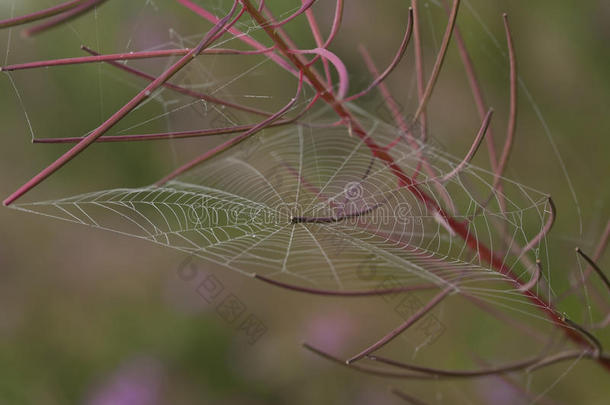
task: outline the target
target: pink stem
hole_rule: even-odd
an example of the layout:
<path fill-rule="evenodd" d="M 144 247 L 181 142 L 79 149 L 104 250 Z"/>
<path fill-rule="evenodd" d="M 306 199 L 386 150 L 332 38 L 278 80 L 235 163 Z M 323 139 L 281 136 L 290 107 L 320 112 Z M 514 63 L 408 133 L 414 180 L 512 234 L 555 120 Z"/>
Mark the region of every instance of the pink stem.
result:
<path fill-rule="evenodd" d="M 115 135 L 111 136 L 101 136 L 95 142 L 122 142 L 143 141 L 166 140 L 192 138 L 197 137 L 222 135 L 246 131 L 251 129 L 256 125 L 241 125 L 230 127 L 173 132 L 164 133 L 146 134 Z M 34 138 L 33 143 L 49 144 L 62 143 L 76 143 L 81 141 L 83 137 L 61 137 L 57 138 Z M 282 120 L 268 125 L 268 127 L 275 127 L 289 124 L 295 122 L 292 120 Z"/>
<path fill-rule="evenodd" d="M 466 164 L 468 164 L 478 149 L 482 140 L 486 133 L 490 123 L 493 112 L 493 109 L 490 109 L 485 117 L 485 118 L 470 149 L 462 161 L 449 173 L 442 178 L 442 182 L 446 182 L 460 172 Z"/>
<path fill-rule="evenodd" d="M 34 27 L 28 29 L 23 32 L 24 36 L 29 37 L 40 33 L 55 27 L 79 16 L 87 12 L 91 9 L 106 1 L 107 0 L 90 0 L 69 10 L 57 16 Z"/>
<path fill-rule="evenodd" d="M 3 28 L 25 24 L 31 22 L 50 17 L 55 15 L 60 14 L 73 8 L 88 0 L 71 0 L 46 9 L 41 10 L 28 14 L 21 16 L 3 20 L 0 21 L 0 29 Z"/>
<path fill-rule="evenodd" d="M 151 51 L 133 52 L 101 55 L 67 58 L 39 61 L 4 66 L 0 68 L 3 71 L 11 71 L 37 68 L 80 64 L 127 60 L 134 60 L 173 56 L 181 56 L 189 53 L 190 49 L 184 48 L 182 49 L 172 49 Z M 258 50 L 246 51 L 218 48 L 204 50 L 199 54 L 251 55 L 272 52 L 274 47 Z M 87 47 L 82 46 L 83 49 Z"/>
<path fill-rule="evenodd" d="M 346 101 L 352 101 L 370 92 L 371 90 L 379 85 L 396 67 L 404 55 L 410 40 L 413 26 L 413 11 L 411 7 L 409 10 L 409 18 L 407 28 L 401 44 L 391 63 L 381 75 L 377 75 L 374 81 L 364 90 L 358 93 L 347 98 Z"/>
<path fill-rule="evenodd" d="M 384 346 L 394 339 L 408 328 L 414 324 L 428 313 L 450 293 L 455 291 L 455 286 L 450 285 L 432 298 L 425 306 L 420 309 L 402 324 L 378 341 L 351 358 L 346 362 L 349 364 L 361 359 Z"/>

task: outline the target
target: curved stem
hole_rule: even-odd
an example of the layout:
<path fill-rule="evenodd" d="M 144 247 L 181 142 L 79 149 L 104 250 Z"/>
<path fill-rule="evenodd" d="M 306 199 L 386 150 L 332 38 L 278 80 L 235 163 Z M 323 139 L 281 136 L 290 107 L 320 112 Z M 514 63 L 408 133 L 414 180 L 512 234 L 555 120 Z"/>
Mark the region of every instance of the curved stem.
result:
<path fill-rule="evenodd" d="M 443 177 L 441 181 L 445 182 L 452 178 L 461 171 L 466 164 L 468 164 L 479 148 L 480 144 L 484 137 L 490 124 L 493 113 L 493 109 L 489 109 L 489 110 L 484 119 L 472 145 L 470 149 L 462 161 L 449 173 Z"/>
<path fill-rule="evenodd" d="M 89 0 L 81 4 L 38 25 L 23 31 L 24 36 L 29 37 L 43 32 L 74 19 L 87 12 L 93 8 L 108 0 Z"/>
<path fill-rule="evenodd" d="M 71 0 L 46 9 L 41 10 L 21 16 L 3 20 L 0 21 L 0 29 L 24 24 L 43 19 L 62 13 L 80 5 L 89 0 Z"/>
<path fill-rule="evenodd" d="M 603 282 L 609 292 L 610 290 L 610 281 L 608 278 L 597 264 L 587 255 L 579 248 L 577 247 L 575 250 L 580 256 L 584 258 L 591 267 L 597 274 Z"/>
<path fill-rule="evenodd" d="M 425 108 L 431 95 L 439 75 L 451 38 L 457 17 L 460 3 L 460 0 L 454 0 L 448 23 L 446 29 L 432 72 L 421 100 L 412 120 L 416 121 Z"/>
<path fill-rule="evenodd" d="M 349 364 L 361 359 L 384 346 L 394 339 L 427 314 L 448 295 L 456 289 L 456 286 L 450 285 L 435 296 L 423 307 L 416 312 L 407 320 L 378 341 L 346 361 Z"/>
<path fill-rule="evenodd" d="M 517 93 L 518 83 L 516 57 L 513 40 L 506 12 L 503 16 L 504 25 L 506 34 L 507 44 L 509 52 L 510 78 L 510 105 L 509 120 L 507 130 L 507 134 L 505 142 L 495 175 L 494 188 L 496 188 L 505 169 L 514 141 L 514 137 L 516 129 L 517 109 Z"/>
<path fill-rule="evenodd" d="M 439 287 L 433 284 L 425 285 L 416 285 L 374 290 L 352 291 L 328 290 L 316 289 L 294 285 L 278 281 L 272 279 L 258 274 L 254 274 L 253 277 L 266 283 L 290 290 L 309 294 L 325 296 L 352 297 L 360 297 L 373 296 L 388 295 L 406 292 L 424 290 L 435 289 Z"/>
<path fill-rule="evenodd" d="M 352 101 L 365 95 L 380 84 L 396 67 L 404 55 L 405 52 L 410 41 L 413 29 L 413 9 L 409 7 L 409 16 L 407 28 L 401 44 L 393 59 L 384 72 L 377 76 L 371 84 L 365 89 L 358 93 L 351 96 L 346 99 L 346 101 Z"/>

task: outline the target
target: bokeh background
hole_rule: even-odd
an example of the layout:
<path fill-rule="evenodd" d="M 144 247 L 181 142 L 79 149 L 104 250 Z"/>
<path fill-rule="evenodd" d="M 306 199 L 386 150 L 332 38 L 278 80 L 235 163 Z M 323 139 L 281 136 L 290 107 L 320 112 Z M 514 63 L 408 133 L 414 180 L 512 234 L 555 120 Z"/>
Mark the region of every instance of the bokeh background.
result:
<path fill-rule="evenodd" d="M 311 355 L 299 346 L 305 340 L 345 357 L 402 320 L 383 299 L 345 300 L 296 295 L 263 285 L 222 268 L 146 242 L 3 208 L 0 212 L 0 404 L 284 404 L 332 403 L 337 404 L 404 403 L 389 394 L 389 387 L 397 387 L 431 403 L 570 403 L 604 404 L 610 394 L 607 373 L 593 363 L 562 364 L 535 374 L 467 381 L 423 382 L 392 381 L 361 375 Z M 460 11 L 459 24 L 478 72 L 489 104 L 495 108 L 494 127 L 497 136 L 504 133 L 508 106 L 508 68 L 501 14 L 508 11 L 513 30 L 521 80 L 518 133 L 507 176 L 552 195 L 558 207 L 557 223 L 548 241 L 555 291 L 562 292 L 579 271 L 574 246 L 592 252 L 609 218 L 610 86 L 610 3 L 604 0 L 523 2 L 464 0 Z M 35 137 L 79 136 L 92 129 L 142 87 L 144 83 L 103 64 L 14 72 L 0 77 L 0 188 L 5 197 L 66 150 L 67 146 L 31 144 L 30 123 Z M 0 58 L 3 64 L 81 55 L 81 43 L 107 53 L 167 46 L 190 46 L 210 25 L 172 1 L 109 1 L 94 12 L 35 38 L 21 38 L 18 29 L 0 31 Z M 180 163 L 219 141 L 207 140 L 94 145 L 26 197 L 30 202 L 114 187 L 149 185 Z M 472 367 L 531 353 L 528 339 L 487 320 L 474 307 L 460 303 L 434 312 L 447 329 L 437 341 L 423 347 L 415 334 L 399 341 L 392 350 L 408 359 L 445 368 Z M 364 87 L 370 80 L 357 50 L 358 43 L 367 46 L 380 67 L 386 65 L 400 42 L 407 18 L 407 1 L 348 1 L 342 31 L 331 48 L 348 64 L 352 89 Z M 280 107 L 294 90 L 294 80 L 268 65 L 248 71 L 260 58 L 212 57 L 204 70 L 189 70 L 179 79 L 202 90 L 240 78 L 220 94 L 267 109 Z M 466 151 L 480 123 L 456 49 L 452 44 L 429 110 L 430 134 L 436 144 L 458 157 Z M 168 114 L 176 100 L 161 97 L 132 114 L 113 134 L 136 125 L 139 132 L 200 127 L 219 118 L 196 109 Z M 208 302 L 197 293 L 198 282 L 213 274 L 267 329 L 255 343 L 217 312 L 217 302 Z M 425 62 L 429 72 L 447 16 L 437 1 L 420 1 Z M 388 82 L 407 117 L 416 107 L 412 46 Z M 571 318 L 585 324 L 602 319 L 608 303 L 580 293 L 559 305 Z M 44 0 L 0 1 L 0 18 L 26 13 L 56 3 Z M 334 7 L 333 1 L 319 0 L 314 8 L 325 34 L 328 30 Z M 303 47 L 314 47 L 301 18 L 287 29 Z M 561 153 L 579 202 L 575 202 L 549 137 Z M 298 1 L 266 1 L 279 14 L 293 10 Z M 168 61 L 153 61 L 133 64 L 152 73 L 161 71 Z M 229 6 L 227 1 L 199 1 L 219 14 Z M 379 96 L 370 96 L 364 106 L 384 115 Z M 602 342 L 610 343 L 608 328 L 595 332 Z M 474 162 L 488 168 L 483 147 Z M 601 261 L 602 268 L 610 268 L 608 254 Z"/>

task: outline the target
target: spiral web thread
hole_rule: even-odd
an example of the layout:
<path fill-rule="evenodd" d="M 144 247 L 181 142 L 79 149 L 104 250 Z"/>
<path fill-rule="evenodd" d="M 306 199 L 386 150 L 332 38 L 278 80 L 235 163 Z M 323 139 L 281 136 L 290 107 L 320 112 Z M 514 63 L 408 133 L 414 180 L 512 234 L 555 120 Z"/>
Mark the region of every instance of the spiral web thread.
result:
<path fill-rule="evenodd" d="M 180 250 L 249 275 L 257 274 L 295 284 L 347 290 L 375 288 L 383 278 L 391 277 L 403 284 L 435 284 L 442 287 L 454 282 L 459 290 L 515 308 L 513 304 L 527 305 L 506 277 L 494 271 L 456 235 L 438 214 L 432 212 L 404 187 L 399 187 L 395 176 L 389 168 L 372 158 L 370 151 L 362 141 L 350 136 L 345 129 L 319 129 L 297 126 L 288 130 L 267 130 L 163 186 L 99 191 L 56 200 L 16 205 L 18 209 L 130 235 Z M 418 187 L 444 206 L 439 190 L 445 190 L 451 199 L 449 211 L 458 220 L 468 222 L 470 232 L 504 259 L 506 266 L 527 281 L 532 270 L 524 266 L 513 248 L 525 245 L 540 232 L 549 215 L 548 196 L 507 179 L 505 188 L 506 212 L 501 212 L 497 202 L 498 192 L 492 189 L 493 173 L 469 165 L 443 184 L 442 177 L 457 167 L 458 160 L 428 145 L 413 149 L 401 140 L 389 150 L 397 163 L 408 172 L 415 173 L 422 158 L 426 158 L 439 176 L 432 178 L 420 172 L 417 176 Z M 396 129 L 361 111 L 361 119 L 367 123 L 370 136 L 380 145 L 389 145 L 396 139 Z M 374 270 L 374 277 L 362 277 L 363 266 Z M 529 253 L 531 260 L 545 253 L 538 247 Z"/>

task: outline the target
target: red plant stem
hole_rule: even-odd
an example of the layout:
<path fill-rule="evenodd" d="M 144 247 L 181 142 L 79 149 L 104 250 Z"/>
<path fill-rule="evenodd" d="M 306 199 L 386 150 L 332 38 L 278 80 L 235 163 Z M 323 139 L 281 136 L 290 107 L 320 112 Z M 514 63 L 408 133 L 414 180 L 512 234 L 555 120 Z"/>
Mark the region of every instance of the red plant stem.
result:
<path fill-rule="evenodd" d="M 243 105 L 226 101 L 203 93 L 199 92 L 167 82 L 162 86 L 174 91 L 200 100 L 204 100 L 216 104 L 222 105 L 246 112 L 268 117 L 271 113 Z M 120 63 L 111 61 L 107 63 L 141 78 L 151 81 L 155 80 L 155 77 L 146 73 Z M 96 55 L 97 53 L 85 46 L 82 46 L 82 49 L 89 53 Z"/>
<path fill-rule="evenodd" d="M 295 18 L 307 11 L 308 11 L 316 0 L 303 0 L 301 8 L 291 15 L 285 19 L 279 22 L 272 24 L 273 29 L 274 28 L 278 28 L 293 20 Z"/>
<path fill-rule="evenodd" d="M 21 16 L 3 20 L 0 21 L 0 29 L 24 24 L 53 16 L 62 13 L 71 9 L 78 6 L 88 0 L 71 0 L 46 9 L 41 10 L 28 14 Z"/>
<path fill-rule="evenodd" d="M 52 174 L 76 156 L 112 127 L 130 112 L 151 95 L 151 92 L 155 90 L 168 80 L 194 59 L 203 48 L 210 45 L 217 37 L 234 13 L 237 5 L 237 1 L 235 1 L 230 13 L 225 17 L 207 33 L 197 47 L 181 58 L 161 75 L 147 86 L 132 99 L 102 124 L 54 162 L 4 200 L 3 205 L 8 206 Z"/>
<path fill-rule="evenodd" d="M 368 374 L 381 377 L 407 379 L 405 378 L 414 379 L 430 380 L 435 379 L 435 377 L 421 373 L 398 372 L 369 367 L 358 364 L 349 364 L 344 361 L 305 342 L 301 345 L 309 351 L 325 359 L 347 368 Z"/>
<path fill-rule="evenodd" d="M 206 136 L 212 136 L 236 133 L 250 130 L 257 124 L 242 125 L 220 128 L 173 132 L 149 134 L 140 134 L 101 136 L 95 142 L 122 142 L 145 141 L 182 139 Z M 79 143 L 83 138 L 81 137 L 62 137 L 58 138 L 34 138 L 33 143 L 49 144 L 62 143 Z M 291 119 L 274 122 L 266 126 L 269 127 L 274 127 L 286 125 L 295 122 Z"/>
<path fill-rule="evenodd" d="M 576 251 L 576 252 L 587 261 L 587 262 L 596 273 L 603 282 L 609 292 L 610 290 L 610 281 L 608 278 L 597 264 L 587 255 L 579 248 L 577 246 Z"/>
<path fill-rule="evenodd" d="M 457 17 L 460 3 L 460 0 L 454 0 L 447 27 L 434 66 L 422 98 L 416 111 L 413 118 L 413 122 L 417 120 L 419 116 L 425 108 L 431 95 L 439 75 L 451 38 Z"/>
<path fill-rule="evenodd" d="M 356 99 L 365 95 L 375 88 L 394 70 L 402 58 L 405 52 L 410 41 L 411 36 L 413 28 L 413 11 L 410 7 L 409 12 L 409 16 L 407 28 L 401 44 L 393 59 L 389 65 L 384 72 L 379 75 L 375 75 L 376 77 L 372 83 L 365 89 L 358 93 L 347 98 L 346 101 L 352 101 Z"/>
<path fill-rule="evenodd" d="M 462 378 L 485 377 L 498 374 L 503 374 L 528 369 L 538 369 L 559 362 L 585 357 L 593 357 L 592 353 L 584 353 L 580 351 L 569 351 L 550 356 L 538 356 L 534 358 L 485 369 L 471 370 L 448 370 L 432 368 L 409 364 L 378 356 L 368 356 L 369 359 L 398 368 L 431 375 L 437 378 Z"/>
<path fill-rule="evenodd" d="M 522 285 L 519 290 L 522 291 L 530 290 L 536 286 L 540 278 L 540 276 L 542 272 L 541 262 L 540 260 L 536 260 L 535 271 L 530 280 L 526 283 Z"/>
<path fill-rule="evenodd" d="M 386 345 L 423 317 L 445 298 L 450 293 L 455 291 L 456 287 L 452 285 L 450 285 L 436 295 L 402 324 L 378 341 L 346 361 L 348 364 L 359 360 Z"/>
<path fill-rule="evenodd" d="M 385 289 L 381 289 L 357 291 L 352 291 L 330 290 L 317 289 L 290 284 L 274 280 L 258 274 L 254 274 L 253 277 L 272 285 L 286 289 L 299 292 L 316 295 L 344 297 L 362 297 L 371 296 L 388 295 L 412 291 L 435 289 L 439 287 L 433 284 L 423 285 L 415 285 L 398 287 Z"/>
<path fill-rule="evenodd" d="M 344 5 L 344 0 L 337 0 L 336 3 L 335 12 L 331 29 L 330 33 L 327 39 L 323 44 L 319 43 L 316 37 L 316 42 L 319 48 L 327 48 L 331 44 L 335 37 L 338 32 L 342 20 Z M 315 36 L 315 32 L 317 25 L 313 16 L 313 12 L 308 9 L 307 14 L 310 27 Z M 322 61 L 324 66 L 327 77 L 327 85 L 330 86 L 332 85 L 330 76 L 327 75 L 331 72 L 327 69 L 328 62 L 323 59 Z M 318 60 L 319 56 L 315 56 L 310 63 L 312 65 Z M 309 19 L 309 15 L 311 15 L 311 19 Z"/>
<path fill-rule="evenodd" d="M 401 399 L 412 405 L 428 405 L 427 403 L 420 400 L 402 391 L 395 388 L 392 388 L 390 391 L 396 396 Z"/>
<path fill-rule="evenodd" d="M 465 70 L 480 119 L 483 119 L 488 108 L 484 100 L 483 93 L 480 85 L 471 59 L 459 29 L 456 25 L 455 29 L 454 36 L 462 62 Z M 495 172 L 497 165 L 497 158 L 494 143 L 493 129 L 490 127 L 486 138 L 486 142 L 490 164 L 492 171 Z"/>
<path fill-rule="evenodd" d="M 308 23 L 310 30 L 318 48 L 328 48 L 324 44 L 323 38 L 318 25 L 315 17 L 312 10 L 308 9 L 305 13 Z M 326 59 L 322 58 L 322 61 L 326 79 L 327 86 L 332 86 L 332 79 L 330 71 L 329 63 Z M 305 4 L 306 0 L 302 0 L 302 3 Z M 312 63 L 316 61 L 314 60 Z"/>
<path fill-rule="evenodd" d="M 108 0 L 89 0 L 69 10 L 34 27 L 28 29 L 23 32 L 24 36 L 29 37 L 43 32 L 55 27 L 79 16 L 87 12 L 91 9 Z"/>
<path fill-rule="evenodd" d="M 249 0 L 241 0 L 247 11 L 258 23 L 277 46 L 280 51 L 308 77 L 311 83 L 320 95 L 351 128 L 353 133 L 363 140 L 374 156 L 385 162 L 398 179 L 399 185 L 407 188 L 415 197 L 421 201 L 434 212 L 438 213 L 447 223 L 466 243 L 479 257 L 482 261 L 487 263 L 498 272 L 509 277 L 519 289 L 522 285 L 517 276 L 506 266 L 501 258 L 495 255 L 470 232 L 467 224 L 460 222 L 446 214 L 431 197 L 421 191 L 412 179 L 408 177 L 385 150 L 377 145 L 372 138 L 368 136 L 356 119 L 351 114 L 332 94 L 325 91 L 325 87 L 320 78 L 291 53 L 284 42 L 273 30 L 266 26 L 266 21 Z M 558 314 L 546 300 L 529 290 L 522 294 L 544 312 L 553 322 L 561 328 L 568 337 L 578 344 L 590 347 L 590 343 L 566 323 L 565 318 Z M 610 360 L 600 358 L 596 360 L 610 372 Z"/>
<path fill-rule="evenodd" d="M 418 94 L 418 101 L 420 104 L 423 99 L 425 91 L 424 82 L 423 50 L 421 40 L 421 32 L 419 22 L 418 0 L 411 0 L 411 6 L 413 10 L 414 37 L 415 53 L 415 64 Z M 424 143 L 427 139 L 427 119 L 426 108 L 424 108 L 420 114 L 421 138 Z"/>
<path fill-rule="evenodd" d="M 608 242 L 610 238 L 610 221 L 607 221 L 605 229 L 598 243 L 592 258 L 595 262 L 599 260 L 603 254 L 607 246 Z M 562 300 L 569 295 L 586 283 L 589 278 L 591 273 L 593 270 L 589 265 L 587 267 L 582 275 L 582 277 L 575 281 L 573 285 L 566 291 L 561 294 L 558 298 L 558 302 Z"/>
<path fill-rule="evenodd" d="M 96 53 L 95 56 L 90 56 L 66 58 L 31 62 L 9 65 L 1 67 L 0 70 L 5 71 L 11 71 L 22 70 L 45 67 L 52 67 L 70 65 L 93 63 L 128 60 L 135 60 L 174 56 L 182 56 L 187 54 L 192 50 L 188 48 L 181 48 L 177 49 L 173 49 L 122 53 L 101 55 Z M 248 55 L 268 53 L 273 52 L 273 47 L 259 50 L 246 51 L 231 49 L 217 48 L 201 50 L 200 54 Z M 82 50 L 87 47 L 81 46 Z"/>
<path fill-rule="evenodd" d="M 514 137 L 516 129 L 517 109 L 517 91 L 518 85 L 517 68 L 515 50 L 507 15 L 506 12 L 503 16 L 509 54 L 510 76 L 510 105 L 509 120 L 507 130 L 507 134 L 505 142 L 499 162 L 495 172 L 494 188 L 496 188 L 504 171 L 507 164 L 511 149 L 514 142 Z"/>
<path fill-rule="evenodd" d="M 470 149 L 461 162 L 449 173 L 442 178 L 443 182 L 447 181 L 456 175 L 462 170 L 465 165 L 469 163 L 472 158 L 477 151 L 483 138 L 485 135 L 489 126 L 493 112 L 493 109 L 490 109 L 487 114 L 483 121 L 478 133 Z"/>

